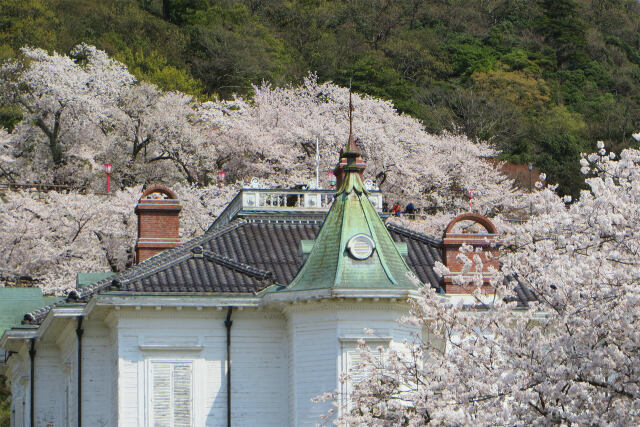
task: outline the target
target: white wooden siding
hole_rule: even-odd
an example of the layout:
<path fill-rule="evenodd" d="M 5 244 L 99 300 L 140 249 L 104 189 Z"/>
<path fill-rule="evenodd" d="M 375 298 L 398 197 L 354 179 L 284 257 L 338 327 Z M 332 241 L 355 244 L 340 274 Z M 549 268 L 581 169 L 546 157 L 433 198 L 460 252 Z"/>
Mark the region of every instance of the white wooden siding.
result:
<path fill-rule="evenodd" d="M 146 361 L 157 359 L 176 359 L 193 362 L 194 386 L 193 390 L 194 426 L 226 426 L 227 415 L 226 356 L 226 329 L 224 325 L 226 310 L 164 309 L 160 310 L 150 309 L 118 313 L 119 319 L 114 326 L 117 330 L 119 383 L 118 388 L 119 416 L 118 426 L 150 425 L 146 407 L 144 386 L 148 376 L 144 367 Z M 264 310 L 247 309 L 243 311 L 234 310 L 232 317 L 232 419 L 234 425 L 287 426 L 287 404 L 288 400 L 286 322 L 281 314 Z"/>
<path fill-rule="evenodd" d="M 239 426 L 310 426 L 319 424 L 332 406 L 331 402 L 313 403 L 311 398 L 339 389 L 338 377 L 344 366 L 352 363 L 344 343 L 354 346 L 357 337 L 365 337 L 364 328 L 370 328 L 386 340 L 400 342 L 410 334 L 396 322 L 407 307 L 401 303 L 332 301 L 282 305 L 275 309 L 233 309 L 231 334 L 232 424 Z M 226 348 L 225 309 L 205 308 L 133 307 L 102 311 L 107 317 L 91 318 L 83 322 L 83 425 L 101 426 L 152 426 L 149 362 L 157 361 L 173 361 L 191 366 L 191 416 L 193 426 L 224 427 L 227 419 Z M 76 318 L 70 318 L 54 330 L 57 335 L 38 342 L 36 362 L 36 425 L 75 426 L 77 410 Z M 28 398 L 29 361 L 27 345 L 10 359 L 13 396 Z M 26 401 L 24 423 L 28 423 L 29 406 Z M 13 406 L 19 410 L 20 402 L 15 400 Z M 19 427 L 19 413 L 13 420 Z"/>

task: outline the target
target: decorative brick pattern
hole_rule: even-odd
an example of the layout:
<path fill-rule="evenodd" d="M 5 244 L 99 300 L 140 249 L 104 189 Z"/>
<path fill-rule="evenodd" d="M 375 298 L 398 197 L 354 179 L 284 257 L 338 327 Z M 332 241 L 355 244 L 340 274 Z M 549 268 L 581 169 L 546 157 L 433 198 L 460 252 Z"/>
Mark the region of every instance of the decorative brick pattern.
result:
<path fill-rule="evenodd" d="M 500 269 L 499 258 L 499 250 L 501 242 L 496 227 L 487 217 L 474 213 L 465 213 L 455 218 L 450 222 L 445 231 L 442 244 L 444 261 L 451 274 L 444 276 L 443 287 L 447 294 L 470 294 L 476 289 L 476 285 L 472 283 L 465 284 L 456 283 L 455 276 L 463 273 L 463 264 L 458 257 L 462 245 L 469 245 L 474 249 L 481 248 L 482 272 L 477 272 L 474 264 L 470 274 L 481 274 L 483 282 L 481 289 L 483 293 L 488 294 L 493 293 L 493 288 L 489 283 L 492 277 L 491 270 L 495 269 L 496 271 Z M 461 221 L 471 221 L 480 225 L 485 229 L 485 233 L 452 233 L 454 226 Z"/>

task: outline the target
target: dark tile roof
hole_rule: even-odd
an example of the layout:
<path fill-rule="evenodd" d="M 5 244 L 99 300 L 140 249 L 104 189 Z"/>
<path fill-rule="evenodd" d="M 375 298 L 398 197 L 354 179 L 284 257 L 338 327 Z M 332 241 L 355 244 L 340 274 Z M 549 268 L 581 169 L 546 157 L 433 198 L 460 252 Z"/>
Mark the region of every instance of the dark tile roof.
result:
<path fill-rule="evenodd" d="M 214 229 L 177 247 L 165 251 L 121 273 L 86 287 L 72 291 L 67 299 L 85 301 L 94 293 L 104 291 L 150 292 L 157 293 L 236 293 L 244 294 L 257 292 L 274 283 L 286 285 L 293 279 L 302 263 L 300 252 L 300 240 L 314 240 L 322 224 L 322 219 L 245 218 L 237 219 L 226 225 Z M 407 263 L 423 283 L 439 289 L 441 277 L 432 269 L 436 261 L 442 262 L 441 240 L 395 225 L 388 224 L 388 229 L 395 241 L 406 242 L 408 249 Z M 50 310 L 50 306 L 28 314 L 24 319 L 30 323 L 39 323 Z M 516 288 L 516 297 L 524 304 L 531 299 L 530 291 L 523 285 Z"/>
<path fill-rule="evenodd" d="M 203 247 L 211 251 L 263 270 L 272 272 L 274 281 L 280 284 L 286 285 L 293 279 L 302 262 L 299 252 L 300 248 L 300 240 L 313 240 L 321 228 L 322 221 L 289 221 L 283 220 L 277 221 L 258 220 L 254 221 L 246 221 L 228 232 L 218 234 L 213 238 L 203 243 Z"/>
<path fill-rule="evenodd" d="M 518 277 L 514 275 L 510 275 L 505 277 L 505 283 L 509 286 L 513 286 L 514 291 L 514 295 L 510 297 L 505 298 L 506 301 L 516 301 L 519 306 L 524 307 L 528 306 L 528 302 L 540 301 L 538 297 L 529 286 L 525 283 Z M 515 281 L 515 286 L 512 285 Z"/>
<path fill-rule="evenodd" d="M 406 260 L 408 265 L 420 279 L 425 284 L 429 283 L 433 288 L 439 288 L 441 279 L 440 275 L 433 270 L 436 261 L 443 263 L 441 246 L 442 241 L 420 233 L 392 224 L 387 224 L 387 227 L 395 241 L 407 243 L 408 255 Z"/>

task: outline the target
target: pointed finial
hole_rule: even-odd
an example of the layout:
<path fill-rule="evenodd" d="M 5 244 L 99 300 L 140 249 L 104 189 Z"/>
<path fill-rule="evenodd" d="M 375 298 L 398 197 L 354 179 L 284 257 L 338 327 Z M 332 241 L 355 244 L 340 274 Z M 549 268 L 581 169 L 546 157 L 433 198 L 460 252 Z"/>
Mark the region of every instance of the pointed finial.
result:
<path fill-rule="evenodd" d="M 354 172 L 360 175 L 361 179 L 366 166 L 362 161 L 360 152 L 359 152 L 357 144 L 353 135 L 353 103 L 351 85 L 351 81 L 350 79 L 349 92 L 349 137 L 347 143 L 340 151 L 340 159 L 334 170 L 334 174 L 336 177 L 336 188 L 340 189 L 345 178 L 350 172 Z"/>
<path fill-rule="evenodd" d="M 359 154 L 359 152 L 353 134 L 353 111 L 355 110 L 353 106 L 351 84 L 351 80 L 350 78 L 349 95 L 349 137 L 346 145 L 342 152 L 345 153 L 350 153 Z"/>
<path fill-rule="evenodd" d="M 349 93 L 349 122 L 350 126 L 349 135 L 349 144 L 353 138 L 353 125 L 352 114 L 354 110 L 352 100 L 352 83 L 350 78 Z"/>

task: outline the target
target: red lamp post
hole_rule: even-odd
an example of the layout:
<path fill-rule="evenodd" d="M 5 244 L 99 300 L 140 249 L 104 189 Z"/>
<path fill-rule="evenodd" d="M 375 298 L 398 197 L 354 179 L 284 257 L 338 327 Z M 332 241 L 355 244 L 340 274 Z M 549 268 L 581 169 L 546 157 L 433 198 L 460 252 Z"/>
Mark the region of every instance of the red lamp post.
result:
<path fill-rule="evenodd" d="M 218 183 L 220 188 L 222 188 L 224 184 L 225 180 L 226 172 L 223 170 L 222 170 L 218 172 Z"/>
<path fill-rule="evenodd" d="M 112 164 L 110 163 L 105 163 L 104 166 L 106 171 L 107 177 L 107 183 L 106 192 L 109 193 L 110 191 L 110 175 L 112 168 Z"/>

